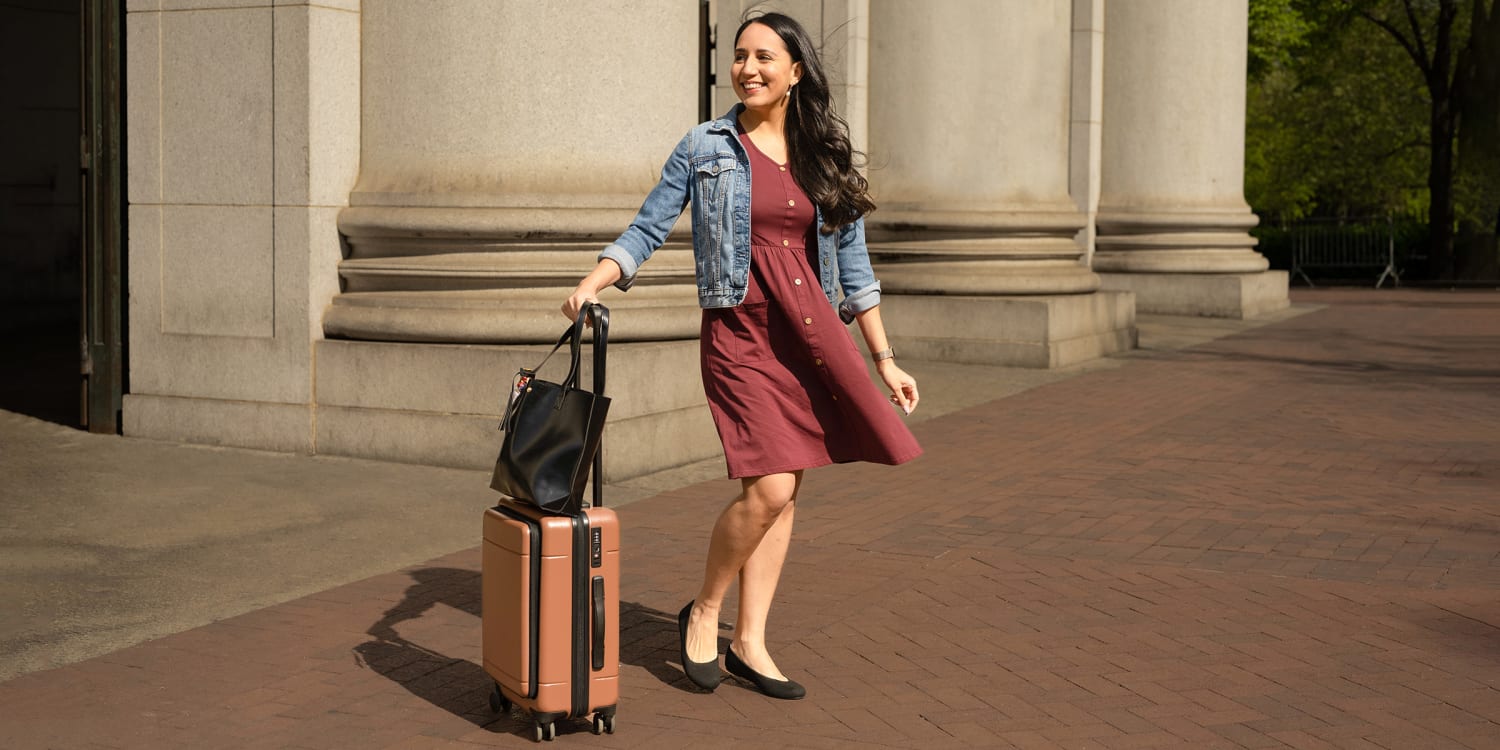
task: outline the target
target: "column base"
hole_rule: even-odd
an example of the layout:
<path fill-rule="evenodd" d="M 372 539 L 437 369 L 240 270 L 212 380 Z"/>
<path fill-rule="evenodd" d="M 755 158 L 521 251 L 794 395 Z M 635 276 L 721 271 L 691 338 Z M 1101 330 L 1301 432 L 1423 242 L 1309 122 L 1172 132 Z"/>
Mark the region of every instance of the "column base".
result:
<path fill-rule="evenodd" d="M 520 366 L 535 366 L 552 347 L 544 345 L 498 346 L 417 344 L 323 340 L 317 345 L 317 452 L 383 460 L 480 469 L 492 469 L 503 435 L 497 428 L 513 377 Z M 697 340 L 622 344 L 610 347 L 606 394 L 615 396 L 605 433 L 605 480 L 617 481 L 713 457 L 720 449 L 702 389 Z M 567 375 L 566 350 L 550 360 L 538 377 L 556 381 Z M 586 348 L 579 382 L 591 384 L 591 359 Z"/>
<path fill-rule="evenodd" d="M 313 453 L 314 408 L 307 404 L 296 404 L 128 393 L 123 396 L 123 434 L 132 437 L 290 453 Z"/>
<path fill-rule="evenodd" d="M 127 394 L 124 410 L 126 434 L 157 439 L 287 452 L 311 453 L 480 470 L 492 469 L 503 434 L 497 430 L 512 377 L 520 366 L 535 366 L 552 347 L 543 345 L 494 346 L 425 344 L 323 340 L 315 345 L 317 405 Z M 619 344 L 610 348 L 607 394 L 615 396 L 605 434 L 605 480 L 619 481 L 722 455 L 702 389 L 697 340 Z M 566 349 L 550 360 L 539 376 L 556 381 L 567 375 Z M 589 354 L 585 352 L 581 382 L 592 382 Z"/>
<path fill-rule="evenodd" d="M 1143 313 L 1243 319 L 1252 318 L 1289 307 L 1287 272 L 1274 270 L 1255 273 L 1231 274 L 1152 273 L 1099 273 L 1104 289 L 1135 293 L 1137 310 Z"/>
<path fill-rule="evenodd" d="M 882 318 L 893 346 L 900 356 L 948 362 L 1044 368 L 1063 367 L 1136 347 L 1134 296 L 1127 292 L 1099 292 L 1090 294 L 1016 297 L 883 294 Z"/>

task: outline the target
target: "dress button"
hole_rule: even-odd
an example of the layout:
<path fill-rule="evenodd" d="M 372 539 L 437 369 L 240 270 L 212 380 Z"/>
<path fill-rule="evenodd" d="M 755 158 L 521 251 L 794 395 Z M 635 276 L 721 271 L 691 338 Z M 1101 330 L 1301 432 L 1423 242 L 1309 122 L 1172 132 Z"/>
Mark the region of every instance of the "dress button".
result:
<path fill-rule="evenodd" d="M 784 238 L 783 243 L 784 246 L 789 246 L 789 240 L 785 240 Z"/>
<path fill-rule="evenodd" d="M 788 206 L 794 206 L 796 205 L 794 200 L 789 199 L 788 202 Z"/>
<path fill-rule="evenodd" d="M 816 366 L 822 366 L 823 362 L 820 358 L 815 358 L 814 362 Z"/>
<path fill-rule="evenodd" d="M 787 171 L 787 167 L 783 166 L 779 166 L 779 170 L 784 172 Z"/>
<path fill-rule="evenodd" d="M 794 278 L 794 285 L 798 285 L 799 287 L 802 283 L 802 281 L 800 278 L 796 278 L 795 280 Z"/>
<path fill-rule="evenodd" d="M 814 320 L 810 317 L 805 317 L 803 322 L 807 325 L 811 325 L 813 321 Z"/>
<path fill-rule="evenodd" d="M 835 394 L 831 394 L 831 396 L 832 400 L 837 401 L 839 397 Z"/>

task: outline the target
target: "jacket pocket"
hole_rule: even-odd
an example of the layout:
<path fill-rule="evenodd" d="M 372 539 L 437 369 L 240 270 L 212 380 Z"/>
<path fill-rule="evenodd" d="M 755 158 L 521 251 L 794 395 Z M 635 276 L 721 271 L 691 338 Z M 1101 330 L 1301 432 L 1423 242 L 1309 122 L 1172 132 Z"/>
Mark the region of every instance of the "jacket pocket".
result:
<path fill-rule="evenodd" d="M 727 210 L 729 198 L 733 191 L 738 165 L 732 155 L 720 155 L 701 159 L 693 164 L 693 172 L 700 210 L 707 212 Z"/>

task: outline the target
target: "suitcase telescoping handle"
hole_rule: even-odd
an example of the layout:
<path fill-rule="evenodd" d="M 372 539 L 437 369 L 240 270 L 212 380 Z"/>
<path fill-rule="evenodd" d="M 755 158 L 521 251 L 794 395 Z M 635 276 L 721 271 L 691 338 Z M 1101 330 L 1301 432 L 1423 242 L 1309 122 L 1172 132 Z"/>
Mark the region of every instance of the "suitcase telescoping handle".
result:
<path fill-rule="evenodd" d="M 585 306 L 582 314 L 592 318 L 593 326 L 593 369 L 594 393 L 601 396 L 605 394 L 607 341 L 609 324 L 609 309 L 600 303 L 592 303 Z M 602 478 L 602 457 L 603 441 L 601 437 L 593 459 L 592 476 L 593 483 L 592 500 L 592 507 L 603 507 Z"/>

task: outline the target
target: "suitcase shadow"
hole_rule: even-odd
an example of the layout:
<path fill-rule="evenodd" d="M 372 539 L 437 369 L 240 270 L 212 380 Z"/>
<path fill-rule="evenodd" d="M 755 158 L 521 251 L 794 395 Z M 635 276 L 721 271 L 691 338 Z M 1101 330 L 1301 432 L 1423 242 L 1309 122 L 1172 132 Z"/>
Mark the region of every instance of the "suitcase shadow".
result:
<path fill-rule="evenodd" d="M 472 615 L 477 620 L 480 614 L 480 577 L 478 571 L 450 568 L 420 568 L 408 572 L 414 583 L 406 589 L 401 600 L 389 608 L 365 631 L 372 638 L 352 648 L 356 663 L 393 681 L 412 694 L 477 726 L 499 733 L 507 733 L 529 739 L 532 731 L 531 719 L 518 709 L 500 714 L 492 712 L 488 704 L 488 696 L 493 682 L 480 665 L 467 659 L 450 656 L 436 648 L 409 640 L 397 632 L 397 625 L 420 618 L 436 605 L 442 604 Z M 558 723 L 559 734 L 575 729 L 570 723 Z"/>
<path fill-rule="evenodd" d="M 355 662 L 395 682 L 410 693 L 479 727 L 530 739 L 532 730 L 531 718 L 521 709 L 515 707 L 507 714 L 492 713 L 487 700 L 494 682 L 479 663 L 445 654 L 441 649 L 406 639 L 396 629 L 400 624 L 419 619 L 439 604 L 473 615 L 476 621 L 475 646 L 478 642 L 477 624 L 481 613 L 480 573 L 473 570 L 437 567 L 413 569 L 408 574 L 415 582 L 406 589 L 401 600 L 386 610 L 365 632 L 372 638 L 353 647 Z M 665 685 L 689 692 L 699 692 L 678 666 L 677 616 L 638 603 L 620 602 L 620 662 L 642 668 Z M 558 722 L 559 734 L 590 731 L 587 722 Z M 721 649 L 728 643 L 721 637 Z"/>

